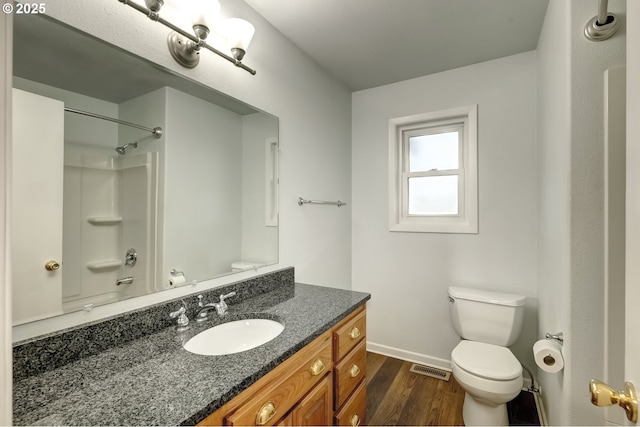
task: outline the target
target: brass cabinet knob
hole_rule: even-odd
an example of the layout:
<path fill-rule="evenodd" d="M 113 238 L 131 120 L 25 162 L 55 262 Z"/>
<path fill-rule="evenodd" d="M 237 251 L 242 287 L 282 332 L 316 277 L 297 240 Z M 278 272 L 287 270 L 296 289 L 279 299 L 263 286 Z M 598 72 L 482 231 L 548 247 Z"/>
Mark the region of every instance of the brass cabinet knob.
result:
<path fill-rule="evenodd" d="M 360 336 L 360 332 L 358 328 L 357 327 L 353 327 L 349 334 L 349 336 L 353 339 L 357 338 Z"/>
<path fill-rule="evenodd" d="M 590 381 L 591 403 L 597 406 L 610 406 L 614 404 L 617 404 L 625 410 L 628 420 L 635 424 L 638 420 L 638 399 L 634 385 L 629 382 L 625 382 L 625 386 L 624 390 L 619 392 L 615 390 L 607 384 L 598 380 L 593 379 Z"/>
<path fill-rule="evenodd" d="M 350 422 L 351 426 L 356 427 L 360 425 L 360 419 L 358 415 L 356 414 L 355 414 L 351 417 Z"/>
<path fill-rule="evenodd" d="M 270 401 L 263 405 L 259 411 L 256 417 L 256 425 L 264 425 L 267 423 L 276 415 L 277 411 L 275 405 Z"/>
<path fill-rule="evenodd" d="M 318 375 L 324 371 L 326 367 L 325 366 L 321 359 L 317 359 L 312 365 L 310 369 L 310 371 L 313 376 L 317 376 Z"/>
<path fill-rule="evenodd" d="M 56 261 L 54 260 L 50 260 L 45 263 L 45 269 L 48 271 L 54 271 L 59 269 L 60 268 L 60 264 Z"/>
<path fill-rule="evenodd" d="M 360 372 L 360 369 L 355 363 L 349 370 L 350 377 L 353 378 L 357 377 L 358 376 Z"/>

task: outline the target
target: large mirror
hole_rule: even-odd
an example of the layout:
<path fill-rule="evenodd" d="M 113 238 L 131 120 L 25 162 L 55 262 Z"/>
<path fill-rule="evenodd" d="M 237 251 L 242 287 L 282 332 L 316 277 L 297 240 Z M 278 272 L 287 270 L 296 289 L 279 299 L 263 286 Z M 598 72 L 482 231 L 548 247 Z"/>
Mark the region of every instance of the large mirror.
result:
<path fill-rule="evenodd" d="M 15 325 L 192 283 L 278 262 L 277 166 L 278 126 L 277 118 L 46 17 L 16 15 L 14 23 L 13 179 L 12 226 L 13 311 Z"/>

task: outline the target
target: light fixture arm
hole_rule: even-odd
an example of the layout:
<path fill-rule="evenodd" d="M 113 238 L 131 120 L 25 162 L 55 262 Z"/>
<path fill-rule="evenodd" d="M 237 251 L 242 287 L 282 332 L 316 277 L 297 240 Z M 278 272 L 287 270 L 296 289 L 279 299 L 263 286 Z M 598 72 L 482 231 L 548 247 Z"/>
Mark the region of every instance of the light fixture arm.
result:
<path fill-rule="evenodd" d="M 203 47 L 232 63 L 237 67 L 241 68 L 253 75 L 255 75 L 256 71 L 242 63 L 241 60 L 228 55 L 221 51 L 207 44 L 205 40 L 187 32 L 161 17 L 157 11 L 153 11 L 130 0 L 117 0 L 120 2 L 131 7 L 136 10 L 144 14 L 152 20 L 161 23 L 179 35 L 170 35 L 169 38 L 181 36 L 191 42 L 184 48 L 196 51 Z"/>

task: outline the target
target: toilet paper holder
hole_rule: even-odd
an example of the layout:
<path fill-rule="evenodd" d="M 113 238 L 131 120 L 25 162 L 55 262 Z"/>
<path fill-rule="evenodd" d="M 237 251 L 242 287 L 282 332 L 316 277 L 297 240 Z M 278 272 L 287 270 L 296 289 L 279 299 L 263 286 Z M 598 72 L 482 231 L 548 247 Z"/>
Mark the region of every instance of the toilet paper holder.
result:
<path fill-rule="evenodd" d="M 553 340 L 557 341 L 561 344 L 563 344 L 564 339 L 563 337 L 563 333 L 561 332 L 559 332 L 555 334 L 546 333 L 545 336 L 545 338 L 549 340 Z"/>
<path fill-rule="evenodd" d="M 183 271 L 179 271 L 175 269 L 171 269 L 170 272 L 171 276 L 175 277 L 178 276 L 184 276 L 184 272 Z"/>

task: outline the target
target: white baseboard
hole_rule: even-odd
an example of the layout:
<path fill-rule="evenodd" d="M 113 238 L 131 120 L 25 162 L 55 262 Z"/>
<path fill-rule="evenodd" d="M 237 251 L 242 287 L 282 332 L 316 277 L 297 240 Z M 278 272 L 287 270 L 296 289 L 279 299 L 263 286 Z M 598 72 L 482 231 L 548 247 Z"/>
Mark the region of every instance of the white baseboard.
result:
<path fill-rule="evenodd" d="M 447 371 L 451 371 L 451 364 L 450 360 L 443 359 L 408 351 L 374 343 L 367 341 L 367 351 L 411 362 L 442 369 Z"/>

